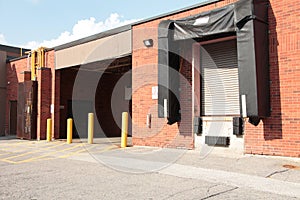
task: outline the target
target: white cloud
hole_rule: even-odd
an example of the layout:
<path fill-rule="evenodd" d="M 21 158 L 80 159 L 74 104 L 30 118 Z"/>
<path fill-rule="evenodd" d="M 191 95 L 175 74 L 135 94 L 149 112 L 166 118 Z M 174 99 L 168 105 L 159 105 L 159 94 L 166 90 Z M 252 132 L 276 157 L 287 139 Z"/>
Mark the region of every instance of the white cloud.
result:
<path fill-rule="evenodd" d="M 24 45 L 23 46 L 30 49 L 35 49 L 41 46 L 47 47 L 49 48 L 57 46 L 66 43 L 82 38 L 111 29 L 117 27 L 132 23 L 133 22 L 138 20 L 122 20 L 122 16 L 116 13 L 112 13 L 105 21 L 98 21 L 98 23 L 94 17 L 92 17 L 88 19 L 80 20 L 73 26 L 72 31 L 73 32 L 66 31 L 60 34 L 57 38 L 50 40 L 46 40 L 42 42 L 35 41 L 31 41 Z"/>
<path fill-rule="evenodd" d="M 0 44 L 8 44 L 6 40 L 4 35 L 2 34 L 0 34 Z"/>

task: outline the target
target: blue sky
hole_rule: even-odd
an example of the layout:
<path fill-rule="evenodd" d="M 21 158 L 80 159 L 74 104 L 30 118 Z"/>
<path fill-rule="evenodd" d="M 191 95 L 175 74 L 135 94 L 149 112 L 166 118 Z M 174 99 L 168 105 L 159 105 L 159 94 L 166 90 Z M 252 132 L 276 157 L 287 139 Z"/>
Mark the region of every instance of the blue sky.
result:
<path fill-rule="evenodd" d="M 138 20 L 151 17 L 171 11 L 189 6 L 205 1 L 206 0 L 153 0 L 149 1 L 137 0 L 112 0 L 108 1 L 96 0 L 9 0 L 0 0 L 0 44 L 4 44 L 34 48 L 41 45 L 49 47 L 54 46 L 87 36 L 93 34 Z"/>

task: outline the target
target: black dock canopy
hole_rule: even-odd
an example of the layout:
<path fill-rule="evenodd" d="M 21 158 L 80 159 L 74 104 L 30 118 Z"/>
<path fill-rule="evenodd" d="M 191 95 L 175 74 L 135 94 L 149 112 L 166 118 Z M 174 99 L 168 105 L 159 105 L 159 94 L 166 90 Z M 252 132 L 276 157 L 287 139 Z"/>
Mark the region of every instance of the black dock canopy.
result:
<path fill-rule="evenodd" d="M 159 24 L 158 35 L 158 79 L 159 91 L 158 95 L 159 111 L 159 117 L 164 117 L 165 110 L 163 108 L 165 99 L 167 99 L 168 105 L 167 117 L 170 124 L 180 121 L 180 106 L 177 97 L 179 97 L 179 77 L 175 72 L 179 70 L 179 56 L 177 51 L 180 47 L 178 41 L 196 39 L 207 40 L 213 36 L 220 37 L 227 34 L 235 34 L 237 38 L 239 89 L 240 99 L 242 95 L 246 97 L 245 105 L 247 117 L 257 119 L 270 116 L 269 91 L 268 30 L 268 14 L 269 0 L 241 0 L 237 2 L 221 8 L 202 13 L 182 19 L 176 20 L 164 20 Z M 241 115 L 243 113 L 241 105 Z"/>

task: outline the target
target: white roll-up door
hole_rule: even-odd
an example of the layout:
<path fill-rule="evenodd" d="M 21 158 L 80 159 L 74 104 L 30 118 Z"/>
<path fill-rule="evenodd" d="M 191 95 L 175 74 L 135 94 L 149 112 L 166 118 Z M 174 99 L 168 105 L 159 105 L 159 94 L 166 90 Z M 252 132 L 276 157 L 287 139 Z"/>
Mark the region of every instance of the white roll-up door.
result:
<path fill-rule="evenodd" d="M 202 115 L 205 116 L 229 116 L 240 115 L 239 90 L 238 74 L 237 53 L 236 40 L 229 40 L 216 43 L 206 44 L 201 46 L 200 49 L 201 78 L 202 78 L 201 87 L 201 93 Z"/>

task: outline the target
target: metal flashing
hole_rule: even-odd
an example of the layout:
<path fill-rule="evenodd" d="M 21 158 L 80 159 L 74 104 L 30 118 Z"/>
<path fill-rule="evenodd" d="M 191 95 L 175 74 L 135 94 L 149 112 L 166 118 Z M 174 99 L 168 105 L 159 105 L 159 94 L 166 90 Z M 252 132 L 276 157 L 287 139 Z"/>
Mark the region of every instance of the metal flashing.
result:
<path fill-rule="evenodd" d="M 0 51 L 3 51 L 13 53 L 20 53 L 21 49 L 23 53 L 27 51 L 30 51 L 30 49 L 23 48 L 11 46 L 0 44 Z"/>
<path fill-rule="evenodd" d="M 25 55 L 23 56 L 10 59 L 7 59 L 6 63 L 7 61 L 7 63 L 17 61 L 22 59 L 27 58 L 27 55 Z"/>

